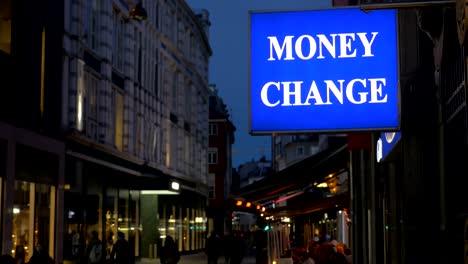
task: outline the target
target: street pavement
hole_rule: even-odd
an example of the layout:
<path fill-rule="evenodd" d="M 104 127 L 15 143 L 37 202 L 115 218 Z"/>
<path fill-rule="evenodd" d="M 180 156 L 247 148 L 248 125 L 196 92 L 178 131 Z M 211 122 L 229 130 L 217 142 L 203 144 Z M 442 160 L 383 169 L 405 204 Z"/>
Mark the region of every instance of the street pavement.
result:
<path fill-rule="evenodd" d="M 196 254 L 186 255 L 182 255 L 180 260 L 178 264 L 207 264 L 207 258 L 205 254 L 203 253 L 198 253 Z M 139 262 L 138 260 L 136 264 L 160 264 L 160 263 L 159 259 L 145 259 L 140 261 Z M 243 260 L 242 264 L 255 264 L 256 262 L 255 257 L 248 256 L 243 259 Z M 225 264 L 224 259 L 223 257 L 219 257 L 218 264 Z"/>

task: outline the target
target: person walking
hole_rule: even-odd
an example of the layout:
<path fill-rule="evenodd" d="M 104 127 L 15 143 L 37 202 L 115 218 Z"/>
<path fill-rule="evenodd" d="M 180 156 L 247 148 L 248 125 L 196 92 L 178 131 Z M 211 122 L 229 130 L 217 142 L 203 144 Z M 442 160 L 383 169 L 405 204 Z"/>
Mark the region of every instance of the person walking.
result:
<path fill-rule="evenodd" d="M 99 239 L 97 231 L 92 231 L 91 236 L 91 240 L 89 243 L 86 251 L 87 261 L 88 264 L 100 264 L 105 263 L 105 248 L 101 240 Z"/>
<path fill-rule="evenodd" d="M 222 249 L 222 245 L 221 240 L 217 234 L 213 231 L 208 239 L 207 239 L 205 248 L 205 252 L 207 256 L 208 260 L 208 264 L 217 264 L 219 256 L 220 256 Z"/>
<path fill-rule="evenodd" d="M 234 236 L 232 241 L 232 245 L 230 257 L 231 264 L 241 264 L 244 257 L 246 253 L 246 246 L 244 238 L 243 233 L 239 231 L 235 231 L 237 232 L 234 232 Z"/>
<path fill-rule="evenodd" d="M 161 264 L 174 264 L 178 263 L 180 259 L 180 255 L 174 240 L 171 236 L 167 235 L 165 239 L 164 245 L 161 250 L 160 261 Z"/>
<path fill-rule="evenodd" d="M 110 258 L 111 259 L 111 263 L 116 264 L 131 264 L 133 259 L 131 255 L 131 251 L 129 243 L 125 238 L 124 233 L 119 231 L 117 234 L 118 238 L 115 244 L 113 245 Z"/>

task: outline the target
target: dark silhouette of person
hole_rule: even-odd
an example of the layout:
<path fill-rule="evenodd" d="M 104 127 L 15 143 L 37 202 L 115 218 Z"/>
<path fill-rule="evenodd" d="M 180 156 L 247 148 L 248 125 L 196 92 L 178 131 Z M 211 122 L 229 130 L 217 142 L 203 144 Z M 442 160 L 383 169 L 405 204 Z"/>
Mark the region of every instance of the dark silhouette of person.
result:
<path fill-rule="evenodd" d="M 48 251 L 44 249 L 41 244 L 38 244 L 34 249 L 33 254 L 28 263 L 29 264 L 50 264 L 54 263 L 53 259 L 51 258 L 47 252 Z"/>
<path fill-rule="evenodd" d="M 111 263 L 118 264 L 131 264 L 133 259 L 132 256 L 129 242 L 125 239 L 124 233 L 119 231 L 117 234 L 118 239 L 115 243 L 112 248 L 111 255 L 110 254 Z"/>
<path fill-rule="evenodd" d="M 173 238 L 169 235 L 165 237 L 164 245 L 161 249 L 160 262 L 162 264 L 175 264 L 179 262 L 180 258 L 180 254 Z"/>
<path fill-rule="evenodd" d="M 233 235 L 230 233 L 229 233 L 225 235 L 223 239 L 223 251 L 224 255 L 225 263 L 230 263 L 230 259 L 232 254 L 233 240 Z"/>
<path fill-rule="evenodd" d="M 244 257 L 246 253 L 246 244 L 244 238 L 243 233 L 239 231 L 235 231 L 234 234 L 232 242 L 231 255 L 230 253 L 231 264 L 241 264 Z"/>
<path fill-rule="evenodd" d="M 0 263 L 5 264 L 15 264 L 15 260 L 11 255 L 5 254 L 0 256 Z"/>
<path fill-rule="evenodd" d="M 88 245 L 86 250 L 87 262 L 88 263 L 93 264 L 98 263 L 105 263 L 106 256 L 106 252 L 105 247 L 101 240 L 99 239 L 97 231 L 92 231 L 91 236 L 91 240 Z"/>
<path fill-rule="evenodd" d="M 210 236 L 206 241 L 205 250 L 208 260 L 208 264 L 217 264 L 218 259 L 220 254 L 221 254 L 222 246 L 221 240 L 217 234 L 213 231 Z"/>
<path fill-rule="evenodd" d="M 17 264 L 24 264 L 25 262 L 26 253 L 23 245 L 17 245 L 15 249 L 15 258 L 14 256 L 15 262 Z"/>

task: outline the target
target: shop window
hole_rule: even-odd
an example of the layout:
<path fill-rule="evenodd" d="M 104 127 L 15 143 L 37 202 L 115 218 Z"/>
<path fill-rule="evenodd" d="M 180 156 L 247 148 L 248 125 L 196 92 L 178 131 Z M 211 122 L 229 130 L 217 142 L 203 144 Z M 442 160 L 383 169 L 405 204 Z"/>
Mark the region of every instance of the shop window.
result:
<path fill-rule="evenodd" d="M 54 247 L 55 207 L 54 199 L 55 195 L 55 188 L 50 185 L 16 180 L 14 184 L 13 226 L 12 236 L 13 240 L 12 256 L 21 256 L 27 263 L 33 254 L 32 249 L 39 244 L 52 256 L 54 255 Z"/>

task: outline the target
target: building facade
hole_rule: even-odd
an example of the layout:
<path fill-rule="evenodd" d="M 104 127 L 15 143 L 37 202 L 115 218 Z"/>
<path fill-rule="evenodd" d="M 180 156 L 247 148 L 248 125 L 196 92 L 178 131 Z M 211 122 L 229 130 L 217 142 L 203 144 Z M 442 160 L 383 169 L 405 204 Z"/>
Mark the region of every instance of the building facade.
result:
<path fill-rule="evenodd" d="M 0 11 L 2 17 L 0 47 L 2 78 L 8 91 L 2 102 L 1 121 L 2 163 L 2 233 L 2 253 L 15 254 L 24 249 L 26 262 L 31 257 L 34 246 L 40 242 L 57 262 L 76 259 L 82 256 L 92 231 L 97 231 L 109 250 L 117 238 L 117 232 L 123 232 L 132 247 L 136 258 L 157 258 L 160 245 L 168 234 L 175 238 L 180 251 L 186 252 L 204 249 L 208 187 L 208 113 L 209 107 L 208 62 L 212 52 L 207 37 L 209 22 L 207 11 L 197 16 L 184 1 L 147 1 L 73 0 L 60 2 L 44 1 L 2 1 Z"/>
<path fill-rule="evenodd" d="M 209 175 L 208 185 L 210 189 L 209 198 L 208 216 L 210 223 L 210 231 L 214 231 L 220 235 L 230 231 L 230 221 L 231 221 L 229 208 L 226 202 L 230 194 L 232 183 L 232 146 L 235 142 L 235 138 L 234 134 L 236 129 L 230 118 L 229 112 L 221 97 L 219 96 L 216 86 L 212 85 L 212 91 L 209 100 L 209 146 L 208 153 Z"/>

